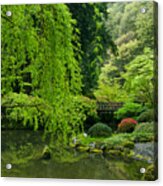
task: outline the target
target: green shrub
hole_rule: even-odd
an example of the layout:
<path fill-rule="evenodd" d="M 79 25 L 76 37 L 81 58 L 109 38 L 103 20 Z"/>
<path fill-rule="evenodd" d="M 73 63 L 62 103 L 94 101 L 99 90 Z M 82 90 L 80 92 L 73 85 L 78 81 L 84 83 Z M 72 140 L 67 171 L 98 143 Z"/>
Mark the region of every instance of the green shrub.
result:
<path fill-rule="evenodd" d="M 146 132 L 142 133 L 144 132 L 138 133 L 133 132 L 132 135 L 132 140 L 136 143 L 141 142 L 139 143 L 145 142 L 149 142 L 154 141 L 154 133 L 144 133 Z"/>
<path fill-rule="evenodd" d="M 126 118 L 125 120 L 124 118 L 118 126 L 118 132 L 126 132 L 124 133 L 128 132 L 126 133 L 130 132 L 129 133 L 134 131 L 135 126 L 137 125 L 137 121 L 131 118 Z"/>
<path fill-rule="evenodd" d="M 152 164 L 148 166 L 144 175 L 143 174 L 143 179 L 149 181 L 153 181 L 157 179 L 157 175 L 158 173 L 156 168 L 154 164 Z"/>
<path fill-rule="evenodd" d="M 97 108 L 96 101 L 87 97 L 83 96 L 76 96 L 75 98 L 74 96 L 72 100 L 74 104 L 74 108 L 76 112 L 76 117 L 77 117 L 81 115 L 80 120 L 82 120 L 84 124 L 84 130 L 87 131 L 93 124 L 97 122 L 99 118 L 98 119 L 97 110 L 96 112 Z"/>
<path fill-rule="evenodd" d="M 134 132 L 138 132 L 141 133 L 139 132 L 149 133 L 153 133 L 154 131 L 154 122 L 149 122 L 151 123 L 148 122 L 146 123 L 140 123 L 137 125 L 136 126 Z"/>
<path fill-rule="evenodd" d="M 133 115 L 136 119 L 136 115 L 137 116 L 141 113 L 143 109 L 141 104 L 136 103 L 132 103 L 133 102 L 129 103 L 125 103 L 122 108 L 118 109 L 117 113 L 116 111 L 115 114 L 116 119 L 121 119 L 129 117 L 133 117 Z"/>
<path fill-rule="evenodd" d="M 138 119 L 139 122 L 149 122 L 154 121 L 154 110 L 153 109 L 149 109 L 145 111 L 140 114 L 137 119 Z"/>
<path fill-rule="evenodd" d="M 107 143 L 108 146 L 114 147 L 118 145 L 118 146 L 120 145 L 124 146 L 125 143 L 132 142 L 138 142 L 136 143 L 141 142 L 139 143 L 144 142 L 150 142 L 154 140 L 154 133 L 136 133 L 132 132 L 134 133 L 121 133 L 117 135 L 118 134 L 114 135 L 113 135 L 109 138 L 104 139 L 103 142 Z M 95 142 L 95 139 L 94 140 Z"/>
<path fill-rule="evenodd" d="M 89 127 L 88 134 L 92 137 L 107 137 L 111 136 L 112 132 L 112 129 L 105 124 L 101 123 L 98 123 L 94 125 L 90 128 Z"/>
<path fill-rule="evenodd" d="M 36 130 L 40 127 L 44 127 L 45 123 L 49 123 L 51 122 L 52 114 L 52 107 L 49 106 L 44 100 L 39 98 L 40 97 L 28 96 L 27 94 L 19 93 L 21 94 L 14 93 L 10 93 L 2 97 L 2 128 L 9 128 L 13 129 L 14 128 L 18 129 L 25 128 L 32 128 Z"/>

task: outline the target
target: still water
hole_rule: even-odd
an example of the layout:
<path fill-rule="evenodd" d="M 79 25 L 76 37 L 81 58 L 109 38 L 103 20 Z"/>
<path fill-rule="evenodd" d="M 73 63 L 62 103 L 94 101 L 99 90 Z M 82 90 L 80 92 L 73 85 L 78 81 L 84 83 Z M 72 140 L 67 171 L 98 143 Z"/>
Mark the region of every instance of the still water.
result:
<path fill-rule="evenodd" d="M 67 155 L 62 155 L 66 158 L 60 158 L 65 161 L 57 161 L 52 158 L 48 160 L 44 160 L 39 157 L 43 149 L 46 144 L 42 139 L 42 132 L 22 131 L 2 131 L 2 177 L 18 177 L 41 178 L 59 178 L 82 179 L 91 179 L 122 180 L 126 179 L 133 180 L 142 180 L 143 175 L 140 172 L 140 168 L 148 166 L 147 162 L 135 160 L 131 161 L 125 161 L 122 159 L 111 159 L 108 157 L 103 155 L 86 153 L 80 153 L 74 150 L 70 151 Z M 12 164 L 12 169 L 6 169 L 6 164 Z"/>

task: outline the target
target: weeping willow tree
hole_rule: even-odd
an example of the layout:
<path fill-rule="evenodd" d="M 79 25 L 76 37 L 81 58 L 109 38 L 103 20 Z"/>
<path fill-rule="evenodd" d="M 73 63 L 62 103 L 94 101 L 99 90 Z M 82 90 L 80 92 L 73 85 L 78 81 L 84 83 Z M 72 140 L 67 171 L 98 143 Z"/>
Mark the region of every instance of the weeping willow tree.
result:
<path fill-rule="evenodd" d="M 58 4 L 54 5 L 36 5 L 2 6 L 2 103 L 5 97 L 13 103 L 13 97 L 21 100 L 16 102 L 18 107 L 22 99 L 23 104 L 33 102 L 35 105 L 40 98 L 42 101 L 38 101 L 39 105 L 43 101 L 50 106 L 50 111 L 46 113 L 48 119 L 44 127 L 45 133 L 50 133 L 54 139 L 55 139 L 63 145 L 67 144 L 69 138 L 77 133 L 82 129 L 82 125 L 84 118 L 84 112 L 81 107 L 77 108 L 76 103 L 81 90 L 81 78 L 79 64 L 75 57 L 75 54 L 78 49 L 77 47 L 77 36 L 73 27 L 77 23 L 72 18 L 67 6 L 63 4 Z M 11 112 L 15 110 L 17 116 L 21 112 L 27 113 L 23 116 L 28 118 L 25 123 L 32 122 L 36 130 L 40 121 L 35 113 L 41 108 L 33 106 L 37 110 L 29 112 L 32 108 L 27 110 L 26 107 L 21 105 L 18 112 L 16 108 L 12 104 Z M 11 11 L 13 14 L 9 17 L 5 16 L 7 11 Z M 47 107 L 41 107 L 42 111 Z M 38 115 L 44 114 L 39 112 Z M 35 101 L 31 101 L 36 97 Z"/>

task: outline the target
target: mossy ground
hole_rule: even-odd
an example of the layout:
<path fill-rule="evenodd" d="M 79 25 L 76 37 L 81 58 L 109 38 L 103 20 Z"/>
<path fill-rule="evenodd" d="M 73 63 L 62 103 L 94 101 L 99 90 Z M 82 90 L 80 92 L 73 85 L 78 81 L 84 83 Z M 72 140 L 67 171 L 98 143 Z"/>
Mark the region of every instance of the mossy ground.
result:
<path fill-rule="evenodd" d="M 131 158 L 139 159 L 143 159 L 143 156 L 141 155 L 135 155 L 134 151 L 133 151 L 135 144 L 135 143 L 139 143 L 150 142 L 154 141 L 154 134 L 152 133 L 147 133 L 143 132 L 139 133 L 138 132 L 134 132 L 132 133 L 116 133 L 111 135 L 113 136 L 106 138 L 94 138 L 89 136 L 85 137 L 83 135 L 79 135 L 76 139 L 77 139 L 75 144 L 71 143 L 70 142 L 70 146 L 74 148 L 79 151 L 93 153 L 91 152 L 98 153 L 103 153 L 108 155 L 111 157 L 121 157 L 130 159 Z"/>

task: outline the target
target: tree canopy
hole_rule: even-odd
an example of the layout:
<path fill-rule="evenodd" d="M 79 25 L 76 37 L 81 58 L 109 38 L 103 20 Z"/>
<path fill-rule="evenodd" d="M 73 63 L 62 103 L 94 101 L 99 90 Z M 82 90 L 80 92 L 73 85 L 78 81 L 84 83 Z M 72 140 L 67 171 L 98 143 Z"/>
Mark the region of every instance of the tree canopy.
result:
<path fill-rule="evenodd" d="M 117 46 L 117 51 L 118 55 L 113 55 L 111 54 L 107 61 L 102 68 L 101 73 L 99 77 L 98 84 L 98 88 L 94 91 L 95 97 L 99 100 L 130 102 L 138 102 L 144 105 L 148 105 L 150 108 L 153 104 L 154 82 L 153 83 L 154 74 L 154 63 L 156 62 L 154 57 L 155 51 L 155 45 L 154 40 L 156 31 L 154 30 L 156 29 L 153 17 L 155 13 L 153 2 L 131 2 L 129 3 L 110 3 L 108 6 L 109 17 L 106 22 L 106 25 L 111 28 L 111 32 Z"/>

